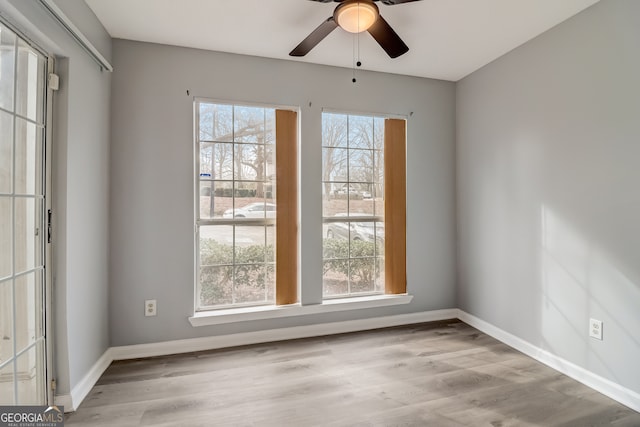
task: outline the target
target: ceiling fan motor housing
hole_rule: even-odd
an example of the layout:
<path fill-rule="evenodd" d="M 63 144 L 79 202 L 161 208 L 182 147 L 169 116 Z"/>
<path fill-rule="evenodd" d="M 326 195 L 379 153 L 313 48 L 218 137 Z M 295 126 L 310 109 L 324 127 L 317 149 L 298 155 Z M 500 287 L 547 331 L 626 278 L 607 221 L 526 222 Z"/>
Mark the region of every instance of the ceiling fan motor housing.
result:
<path fill-rule="evenodd" d="M 353 33 L 359 33 L 367 30 L 375 23 L 379 16 L 379 10 L 372 0 L 344 0 L 335 8 L 333 16 L 338 25 L 346 31 Z"/>

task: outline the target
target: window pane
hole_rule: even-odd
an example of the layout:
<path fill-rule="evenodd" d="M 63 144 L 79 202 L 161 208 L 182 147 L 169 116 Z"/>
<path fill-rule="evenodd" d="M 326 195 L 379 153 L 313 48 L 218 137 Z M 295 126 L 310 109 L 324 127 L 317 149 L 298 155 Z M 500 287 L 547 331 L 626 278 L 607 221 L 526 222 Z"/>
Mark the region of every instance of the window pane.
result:
<path fill-rule="evenodd" d="M 43 384 L 44 380 L 43 376 L 45 371 L 44 362 L 45 362 L 43 341 L 41 341 L 21 355 L 16 361 L 18 379 L 18 403 L 21 405 L 40 405 L 44 403 L 45 397 L 43 394 L 44 389 Z"/>
<path fill-rule="evenodd" d="M 265 122 L 266 120 L 265 127 L 266 125 L 265 134 L 265 144 L 275 144 L 276 140 L 276 128 L 275 113 L 275 109 L 265 109 Z"/>
<path fill-rule="evenodd" d="M 0 193 L 8 194 L 12 192 L 13 174 L 13 118 L 10 114 L 0 111 Z M 0 56 L 1 61 L 4 56 Z"/>
<path fill-rule="evenodd" d="M 9 280 L 10 281 L 0 282 L 0 363 L 1 363 L 12 358 L 14 353 L 13 344 L 14 331 L 13 330 L 13 281 Z M 4 387 L 2 381 L 0 381 L 0 388 Z"/>
<path fill-rule="evenodd" d="M 322 140 L 322 145 L 326 147 L 338 147 L 347 148 L 347 115 L 330 113 L 322 113 L 322 125 L 323 129 Z"/>
<path fill-rule="evenodd" d="M 16 348 L 18 353 L 44 336 L 42 312 L 40 308 L 44 306 L 44 300 L 42 284 L 42 270 L 20 276 L 15 280 L 16 320 Z"/>
<path fill-rule="evenodd" d="M 350 222 L 350 236 L 351 240 L 350 251 L 350 257 L 372 257 L 376 255 L 375 247 L 377 242 L 376 237 L 376 228 L 374 222 Z"/>
<path fill-rule="evenodd" d="M 271 263 L 266 265 L 266 269 L 267 283 L 266 288 L 267 298 L 266 296 L 268 302 L 275 302 L 276 291 L 275 268 L 275 263 Z"/>
<path fill-rule="evenodd" d="M 264 194 L 265 182 L 236 182 L 234 193 L 234 209 L 225 211 L 224 218 L 275 218 L 275 211 L 270 211 L 267 216 L 264 197 L 259 197 L 258 194 Z"/>
<path fill-rule="evenodd" d="M 374 148 L 378 150 L 384 150 L 384 123 L 385 119 L 381 117 L 374 117 Z"/>
<path fill-rule="evenodd" d="M 276 218 L 276 192 L 275 194 L 276 186 L 275 181 L 268 181 L 263 184 L 263 189 L 265 197 L 266 205 L 266 218 Z M 257 194 L 260 194 L 260 191 L 257 191 Z"/>
<path fill-rule="evenodd" d="M 200 238 L 199 246 L 200 254 L 200 265 L 205 266 L 233 264 L 233 225 L 217 225 L 215 226 L 201 226 L 199 230 Z"/>
<path fill-rule="evenodd" d="M 350 258 L 350 293 L 371 293 L 375 291 L 375 277 L 376 273 L 375 258 Z"/>
<path fill-rule="evenodd" d="M 241 226 L 235 225 L 235 263 L 264 263 L 266 258 L 266 248 L 265 244 L 266 240 L 266 227 L 262 225 L 245 225 Z"/>
<path fill-rule="evenodd" d="M 376 266 L 375 289 L 376 292 L 384 292 L 385 288 L 385 261 L 384 257 L 380 256 L 381 257 L 376 257 Z"/>
<path fill-rule="evenodd" d="M 385 228 L 385 224 L 382 220 L 378 222 L 375 222 L 376 245 L 376 256 L 384 255 Z"/>
<path fill-rule="evenodd" d="M 29 270 L 42 265 L 41 241 L 42 237 L 41 222 L 42 224 L 41 209 L 42 201 L 31 198 L 15 198 L 15 269 L 16 274 Z"/>
<path fill-rule="evenodd" d="M 348 149 L 325 147 L 323 150 L 323 181 L 336 181 L 347 182 L 348 178 Z"/>
<path fill-rule="evenodd" d="M 372 223 L 359 223 L 351 222 L 351 233 L 350 256 L 351 258 L 360 257 L 371 257 L 375 256 L 375 248 L 376 242 L 373 234 L 375 228 Z"/>
<path fill-rule="evenodd" d="M 13 260 L 12 255 L 13 251 L 12 247 L 13 243 L 13 209 L 12 198 L 0 196 L 0 279 L 11 275 Z"/>
<path fill-rule="evenodd" d="M 382 185 L 378 184 L 375 187 L 375 191 L 372 195 L 374 198 L 374 214 L 377 216 L 383 217 L 385 215 L 384 208 L 384 199 L 380 196 L 382 195 L 384 190 L 379 190 Z"/>
<path fill-rule="evenodd" d="M 17 117 L 16 122 L 15 163 L 15 190 L 16 194 L 30 194 L 28 195 L 42 194 L 42 179 L 41 175 L 42 167 L 41 163 L 42 159 L 42 130 L 32 123 Z"/>
<path fill-rule="evenodd" d="M 365 200 L 364 195 L 368 195 L 371 193 L 364 188 L 368 188 L 368 185 L 359 185 L 358 189 L 352 190 L 356 192 L 350 200 L 350 207 L 349 211 L 351 216 L 372 216 L 374 213 L 374 201 L 370 197 Z"/>
<path fill-rule="evenodd" d="M 268 271 L 264 261 L 272 262 L 274 258 L 273 251 L 273 243 L 274 239 L 273 226 L 247 225 L 245 226 L 235 226 L 235 280 L 234 303 L 267 302 L 267 289 L 275 284 L 273 277 L 267 275 Z"/>
<path fill-rule="evenodd" d="M 221 218 L 227 216 L 232 217 L 233 195 L 233 181 L 200 181 L 200 218 L 206 219 L 217 218 Z"/>
<path fill-rule="evenodd" d="M 360 184 L 360 189 L 363 200 L 368 200 L 370 204 L 371 203 L 375 197 L 376 191 L 376 185 L 372 183 L 362 183 L 364 184 Z"/>
<path fill-rule="evenodd" d="M 213 163 L 214 165 L 213 154 L 214 144 L 200 143 L 200 156 L 199 160 L 200 166 L 199 177 L 202 179 L 211 179 L 215 178 L 213 172 Z"/>
<path fill-rule="evenodd" d="M 349 149 L 349 182 L 365 182 L 367 183 L 374 182 L 374 155 L 372 150 Z"/>
<path fill-rule="evenodd" d="M 19 38 L 18 45 L 18 66 L 16 88 L 16 113 L 42 124 L 43 118 L 44 94 L 43 90 L 45 62 L 43 57 L 35 52 L 23 41 Z"/>
<path fill-rule="evenodd" d="M 268 155 L 273 153 L 273 150 L 266 150 L 264 145 L 252 144 L 235 144 L 234 149 L 234 160 L 235 164 L 234 175 L 234 179 L 239 180 L 256 180 L 265 181 L 267 163 L 266 159 Z M 272 166 L 275 162 L 271 159 L 270 163 Z"/>
<path fill-rule="evenodd" d="M 264 148 L 264 157 L 265 165 L 264 180 L 275 180 L 276 176 L 276 166 L 275 147 L 272 145 L 266 145 Z"/>
<path fill-rule="evenodd" d="M 374 156 L 374 171 L 373 175 L 374 177 L 373 182 L 380 183 L 384 183 L 384 152 L 376 150 L 373 154 Z"/>
<path fill-rule="evenodd" d="M 201 141 L 233 142 L 233 107 L 229 105 L 200 103 L 199 116 L 199 137 Z"/>
<path fill-rule="evenodd" d="M 256 107 L 236 106 L 234 108 L 234 142 L 258 143 L 265 144 L 265 108 Z"/>
<path fill-rule="evenodd" d="M 2 381 L 0 381 L 0 405 L 12 405 L 18 403 L 14 401 L 14 362 L 11 362 L 6 365 L 0 369 L 0 378 L 2 378 Z"/>
<path fill-rule="evenodd" d="M 342 190 L 343 184 L 323 183 L 323 217 L 343 216 L 347 216 L 349 207 L 348 194 Z"/>
<path fill-rule="evenodd" d="M 215 216 L 215 197 L 213 196 L 214 190 L 214 181 L 200 181 L 199 192 L 199 208 L 200 206 L 199 218 L 211 218 Z"/>
<path fill-rule="evenodd" d="M 233 144 L 223 143 L 202 143 L 200 149 L 200 177 L 214 179 L 233 179 Z"/>
<path fill-rule="evenodd" d="M 323 255 L 324 259 L 348 258 L 349 254 L 349 226 L 347 222 L 336 222 L 325 224 L 325 238 L 323 241 Z"/>
<path fill-rule="evenodd" d="M 374 145 L 373 136 L 373 117 L 361 116 L 349 116 L 349 139 L 348 143 L 350 148 L 367 148 L 372 149 Z"/>
<path fill-rule="evenodd" d="M 16 37 L 14 33 L 0 24 L 0 107 L 13 112 L 15 66 L 15 49 Z"/>
<path fill-rule="evenodd" d="M 348 295 L 349 290 L 349 282 L 348 277 L 349 259 L 337 259 L 335 260 L 325 260 L 323 264 L 323 293 L 325 297 L 330 296 Z"/>
<path fill-rule="evenodd" d="M 200 285 L 199 306 L 214 306 L 218 305 L 231 304 L 233 301 L 232 292 L 233 294 L 233 266 L 209 266 L 200 268 Z"/>
<path fill-rule="evenodd" d="M 234 303 L 243 304 L 255 302 L 267 302 L 267 294 L 266 290 L 268 285 L 267 280 L 268 278 L 265 264 L 236 264 L 235 271 Z"/>
<path fill-rule="evenodd" d="M 272 224 L 266 227 L 266 243 L 267 245 L 265 251 L 265 261 L 271 263 L 275 262 L 276 239 L 275 228 Z"/>

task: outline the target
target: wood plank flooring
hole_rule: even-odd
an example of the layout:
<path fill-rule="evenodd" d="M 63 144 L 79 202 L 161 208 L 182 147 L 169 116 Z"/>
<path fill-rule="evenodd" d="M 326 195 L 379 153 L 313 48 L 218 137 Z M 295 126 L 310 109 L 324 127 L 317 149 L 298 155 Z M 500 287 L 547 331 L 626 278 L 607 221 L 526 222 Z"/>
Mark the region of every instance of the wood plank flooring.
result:
<path fill-rule="evenodd" d="M 640 414 L 549 368 L 461 322 L 454 320 L 370 331 L 163 357 L 113 362 L 76 412 L 67 415 L 66 426 L 409 426 L 482 426 L 497 427 L 520 426 L 640 426 Z"/>

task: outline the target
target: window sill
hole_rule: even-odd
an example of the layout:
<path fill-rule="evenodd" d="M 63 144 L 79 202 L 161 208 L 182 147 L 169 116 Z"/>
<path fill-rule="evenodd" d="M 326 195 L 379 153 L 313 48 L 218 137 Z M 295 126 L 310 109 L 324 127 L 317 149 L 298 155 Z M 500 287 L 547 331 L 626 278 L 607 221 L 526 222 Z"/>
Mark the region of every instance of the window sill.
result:
<path fill-rule="evenodd" d="M 282 306 L 265 306 L 217 310 L 197 313 L 188 319 L 191 325 L 195 327 L 277 318 L 318 314 L 351 310 L 409 304 L 414 296 L 407 294 L 398 295 L 381 295 L 325 300 L 322 304 L 306 305 L 294 304 Z"/>

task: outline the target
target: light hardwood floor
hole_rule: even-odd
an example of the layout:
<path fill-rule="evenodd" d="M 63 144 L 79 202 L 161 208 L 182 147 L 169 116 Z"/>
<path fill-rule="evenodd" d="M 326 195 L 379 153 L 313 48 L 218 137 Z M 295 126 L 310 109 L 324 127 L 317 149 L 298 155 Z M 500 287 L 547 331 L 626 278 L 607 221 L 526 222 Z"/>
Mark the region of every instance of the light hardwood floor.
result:
<path fill-rule="evenodd" d="M 171 356 L 115 362 L 109 367 L 76 413 L 68 414 L 66 426 L 228 426 L 483 426 L 496 427 L 519 426 L 640 426 L 640 414 L 547 367 L 461 322 L 453 320 L 371 331 Z"/>

